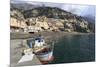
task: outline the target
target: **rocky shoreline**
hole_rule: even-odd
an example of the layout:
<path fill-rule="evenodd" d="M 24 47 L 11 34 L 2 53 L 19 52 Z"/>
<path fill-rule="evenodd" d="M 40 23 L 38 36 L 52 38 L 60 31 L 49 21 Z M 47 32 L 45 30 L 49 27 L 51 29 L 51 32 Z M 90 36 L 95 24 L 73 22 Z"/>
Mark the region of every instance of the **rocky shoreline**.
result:
<path fill-rule="evenodd" d="M 87 33 L 73 32 L 42 32 L 38 33 L 31 34 L 27 33 L 12 33 L 10 34 L 10 38 L 11 40 L 16 39 L 27 39 L 34 38 L 38 36 L 40 33 L 44 38 L 49 39 L 47 38 L 54 39 L 56 38 L 56 39 L 63 36 L 68 35 L 83 35 L 96 34 L 94 33 Z"/>

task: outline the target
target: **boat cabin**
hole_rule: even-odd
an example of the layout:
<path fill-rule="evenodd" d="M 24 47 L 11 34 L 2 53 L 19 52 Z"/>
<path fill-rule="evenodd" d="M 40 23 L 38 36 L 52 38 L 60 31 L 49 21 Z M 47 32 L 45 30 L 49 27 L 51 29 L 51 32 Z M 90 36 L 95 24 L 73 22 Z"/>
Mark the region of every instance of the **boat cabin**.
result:
<path fill-rule="evenodd" d="M 35 43 L 34 47 L 37 47 L 35 46 L 39 47 L 44 45 L 45 44 L 45 40 L 41 37 L 39 37 L 35 39 Z"/>

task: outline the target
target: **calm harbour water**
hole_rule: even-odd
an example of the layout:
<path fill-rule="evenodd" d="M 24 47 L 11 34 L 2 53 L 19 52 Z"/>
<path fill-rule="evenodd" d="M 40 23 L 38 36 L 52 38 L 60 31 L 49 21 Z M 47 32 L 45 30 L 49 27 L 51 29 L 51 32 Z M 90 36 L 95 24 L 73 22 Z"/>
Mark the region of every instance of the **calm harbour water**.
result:
<path fill-rule="evenodd" d="M 95 35 L 94 34 L 91 34 L 87 35 L 67 35 L 59 39 L 57 43 L 55 43 L 54 50 L 54 59 L 50 64 L 66 63 L 78 62 L 82 62 L 95 61 Z"/>

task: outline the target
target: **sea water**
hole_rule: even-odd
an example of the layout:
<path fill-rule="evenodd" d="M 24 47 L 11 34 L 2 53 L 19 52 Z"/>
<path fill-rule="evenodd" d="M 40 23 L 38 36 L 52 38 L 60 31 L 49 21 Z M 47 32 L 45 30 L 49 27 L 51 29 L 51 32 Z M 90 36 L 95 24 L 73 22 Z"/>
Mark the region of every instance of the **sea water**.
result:
<path fill-rule="evenodd" d="M 95 34 L 87 34 L 85 35 L 67 35 L 62 37 L 58 39 L 56 40 L 59 40 L 55 43 L 54 47 L 54 51 L 52 52 L 54 52 L 53 56 L 54 54 L 54 59 L 51 63 L 51 64 L 66 63 L 80 62 L 84 62 L 95 61 Z"/>

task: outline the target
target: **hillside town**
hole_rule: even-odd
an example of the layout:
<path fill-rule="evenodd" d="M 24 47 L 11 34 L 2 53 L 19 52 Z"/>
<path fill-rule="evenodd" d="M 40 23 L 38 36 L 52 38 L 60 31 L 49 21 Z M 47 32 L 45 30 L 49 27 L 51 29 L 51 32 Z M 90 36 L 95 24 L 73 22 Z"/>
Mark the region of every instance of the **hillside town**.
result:
<path fill-rule="evenodd" d="M 44 12 L 45 13 L 39 16 L 35 16 L 37 15 L 37 11 L 41 9 L 33 9 L 32 13 L 31 11 L 27 11 L 26 14 L 24 11 L 24 14 L 20 11 L 17 9 L 15 9 L 11 10 L 11 17 L 10 21 L 11 20 L 10 24 L 11 30 L 11 32 L 22 32 L 29 33 L 43 31 L 58 31 L 73 32 L 82 32 L 86 33 L 93 32 L 93 31 L 89 26 L 89 22 L 85 20 L 81 17 L 68 12 L 65 12 L 61 10 L 53 8 L 50 8 L 50 9 L 47 7 L 45 7 L 46 11 Z M 48 15 L 49 13 L 46 15 L 44 15 L 47 10 L 49 10 L 49 12 L 50 12 L 54 13 L 52 15 L 55 17 L 48 17 Z M 60 11 L 57 13 L 55 13 L 54 12 L 54 10 L 56 11 Z M 27 15 L 29 16 L 25 17 L 25 15 Z M 60 18 L 61 16 L 65 18 Z M 29 15 L 27 13 L 29 12 L 30 13 Z M 31 18 L 30 16 L 31 14 L 32 16 Z M 42 9 L 41 10 L 42 12 Z M 62 13 L 59 13 L 60 12 Z M 51 9 L 51 11 L 50 10 Z"/>

